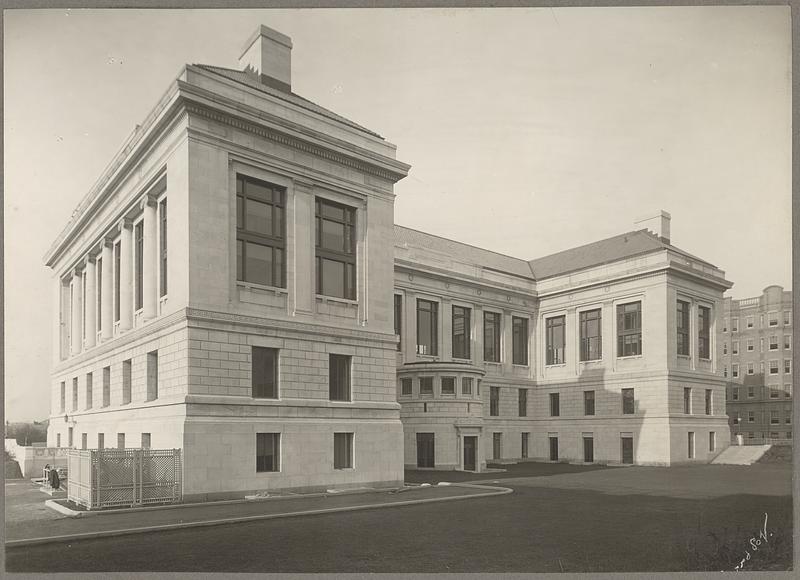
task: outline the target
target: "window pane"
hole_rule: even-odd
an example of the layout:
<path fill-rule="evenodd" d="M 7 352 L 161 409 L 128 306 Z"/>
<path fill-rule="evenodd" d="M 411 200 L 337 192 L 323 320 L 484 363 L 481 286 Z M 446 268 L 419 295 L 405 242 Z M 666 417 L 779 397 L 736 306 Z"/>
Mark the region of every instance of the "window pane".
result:
<path fill-rule="evenodd" d="M 257 433 L 256 450 L 256 472 L 274 472 L 279 471 L 279 463 L 280 433 Z"/>
<path fill-rule="evenodd" d="M 246 211 L 246 229 L 249 231 L 267 235 L 272 235 L 272 206 L 252 199 L 248 199 L 245 205 Z"/>
<path fill-rule="evenodd" d="M 252 396 L 258 398 L 277 398 L 277 367 L 278 353 L 277 349 L 257 347 L 252 347 Z"/>
<path fill-rule="evenodd" d="M 345 263 L 331 260 L 325 258 L 321 258 L 322 270 L 321 274 L 322 280 L 321 294 L 328 296 L 343 298 L 345 297 Z"/>
<path fill-rule="evenodd" d="M 322 233 L 321 246 L 326 249 L 343 252 L 347 250 L 345 243 L 345 226 L 341 223 L 324 220 L 322 222 Z"/>
<path fill-rule="evenodd" d="M 272 281 L 272 248 L 247 241 L 246 246 L 245 273 L 246 281 L 258 284 L 271 285 Z"/>

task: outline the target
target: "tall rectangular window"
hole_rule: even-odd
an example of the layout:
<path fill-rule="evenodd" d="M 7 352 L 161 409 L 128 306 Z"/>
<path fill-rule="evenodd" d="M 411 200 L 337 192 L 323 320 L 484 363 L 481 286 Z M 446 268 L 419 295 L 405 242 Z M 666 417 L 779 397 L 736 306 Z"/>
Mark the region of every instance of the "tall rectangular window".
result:
<path fill-rule="evenodd" d="M 117 436 L 117 446 L 120 450 L 125 448 L 125 434 L 123 433 L 118 433 Z"/>
<path fill-rule="evenodd" d="M 595 415 L 595 391 L 591 390 L 592 391 L 584 391 L 584 415 L 591 416 Z"/>
<path fill-rule="evenodd" d="M 353 467 L 353 433 L 334 433 L 334 469 L 348 469 Z"/>
<path fill-rule="evenodd" d="M 739 320 L 737 317 L 733 317 L 735 318 L 732 318 L 732 329 L 731 327 L 732 332 L 738 332 L 738 324 Z"/>
<path fill-rule="evenodd" d="M 680 356 L 690 356 L 690 338 L 689 334 L 690 318 L 690 303 L 679 300 L 677 302 L 677 354 Z"/>
<path fill-rule="evenodd" d="M 129 359 L 122 362 L 122 404 L 127 404 L 131 402 L 131 381 L 132 363 L 131 359 Z"/>
<path fill-rule="evenodd" d="M 494 312 L 484 312 L 484 360 L 488 362 L 500 362 L 500 343 L 501 321 L 501 314 Z"/>
<path fill-rule="evenodd" d="M 168 239 L 167 232 L 167 199 L 165 198 L 159 202 L 159 296 L 162 297 L 168 294 L 168 280 L 167 257 L 167 243 Z"/>
<path fill-rule="evenodd" d="M 441 377 L 441 395 L 455 395 L 455 377 Z"/>
<path fill-rule="evenodd" d="M 87 288 L 87 272 L 84 270 L 81 275 L 82 280 L 81 313 L 81 321 L 82 341 L 83 339 L 85 342 L 87 329 L 86 326 L 86 320 L 87 302 L 86 298 Z"/>
<path fill-rule="evenodd" d="M 521 458 L 525 459 L 529 457 L 529 439 L 530 433 L 524 431 L 521 435 Z"/>
<path fill-rule="evenodd" d="M 638 301 L 630 303 L 617 305 L 617 356 L 636 356 L 642 354 L 642 323 L 641 302 Z"/>
<path fill-rule="evenodd" d="M 471 355 L 470 349 L 471 341 L 471 309 L 465 307 L 453 305 L 452 310 L 452 342 L 453 358 L 470 359 Z"/>
<path fill-rule="evenodd" d="M 490 416 L 499 416 L 499 387 L 490 387 Z"/>
<path fill-rule="evenodd" d="M 87 409 L 91 409 L 93 405 L 93 392 L 92 394 L 93 386 L 93 373 L 87 373 L 85 380 L 85 401 L 86 399 L 85 408 Z"/>
<path fill-rule="evenodd" d="M 769 374 L 779 374 L 779 364 L 778 360 L 770 360 L 769 363 Z"/>
<path fill-rule="evenodd" d="M 783 325 L 787 325 L 791 324 L 791 310 L 786 310 L 788 311 L 783 311 Z"/>
<path fill-rule="evenodd" d="M 110 382 L 111 370 L 110 366 L 103 368 L 102 400 L 102 406 L 106 407 L 110 405 Z"/>
<path fill-rule="evenodd" d="M 317 294 L 353 300 L 356 299 L 356 209 L 321 198 L 316 198 L 315 210 L 316 228 L 316 256 Z"/>
<path fill-rule="evenodd" d="M 72 397 L 72 411 L 76 411 L 78 408 L 78 378 L 74 376 L 73 380 Z"/>
<path fill-rule="evenodd" d="M 141 220 L 134 226 L 135 272 L 135 310 L 140 310 L 143 306 L 143 266 L 144 262 L 143 257 L 143 228 L 144 224 Z"/>
<path fill-rule="evenodd" d="M 580 361 L 587 361 L 598 360 L 602 358 L 602 318 L 601 309 L 596 309 L 592 310 L 579 312 L 580 352 Z"/>
<path fill-rule="evenodd" d="M 251 390 L 253 398 L 267 398 L 274 399 L 278 398 L 278 349 L 253 346 L 251 349 L 251 379 L 252 383 Z"/>
<path fill-rule="evenodd" d="M 329 354 L 329 398 L 333 401 L 351 401 L 351 379 L 350 375 L 351 357 L 346 355 Z"/>
<path fill-rule="evenodd" d="M 779 325 L 778 324 L 778 313 L 776 312 L 769 312 L 768 315 L 768 323 L 770 327 Z"/>
<path fill-rule="evenodd" d="M 686 387 L 683 390 L 683 405 L 685 414 L 691 414 L 692 411 L 691 406 L 691 394 L 693 389 Z"/>
<path fill-rule="evenodd" d="M 713 404 L 712 397 L 713 391 L 710 389 L 705 389 L 705 415 L 711 415 L 712 413 Z"/>
<path fill-rule="evenodd" d="M 438 355 L 438 303 L 421 299 L 417 299 L 417 354 L 436 356 Z"/>
<path fill-rule="evenodd" d="M 151 433 L 142 433 L 141 436 L 141 448 L 144 449 L 149 449 L 151 446 Z"/>
<path fill-rule="evenodd" d="M 394 294 L 394 331 L 396 335 L 398 335 L 399 339 L 396 347 L 399 352 L 402 348 L 402 295 L 398 294 Z"/>
<path fill-rule="evenodd" d="M 158 365 L 158 351 L 152 351 L 147 353 L 146 362 L 146 375 L 147 401 L 157 400 L 158 396 L 158 384 L 159 380 Z"/>
<path fill-rule="evenodd" d="M 280 471 L 280 433 L 256 433 L 256 472 L 276 472 Z"/>
<path fill-rule="evenodd" d="M 754 316 L 751 315 L 746 317 L 746 327 L 749 328 L 753 328 L 754 324 Z"/>
<path fill-rule="evenodd" d="M 411 378 L 401 378 L 401 395 L 408 396 L 412 395 L 412 391 L 413 387 L 412 380 Z"/>
<path fill-rule="evenodd" d="M 790 374 L 791 372 L 791 359 L 784 359 L 784 374 Z"/>
<path fill-rule="evenodd" d="M 549 365 L 563 364 L 565 361 L 565 315 L 545 319 L 546 343 L 546 364 Z"/>
<path fill-rule="evenodd" d="M 95 284 L 96 292 L 96 331 L 98 332 L 102 330 L 102 295 L 103 287 L 102 283 L 103 265 L 102 257 L 98 257 L 96 261 L 96 280 Z"/>
<path fill-rule="evenodd" d="M 790 350 L 791 348 L 792 335 L 784 335 L 784 343 L 783 348 L 786 350 Z"/>
<path fill-rule="evenodd" d="M 101 450 L 104 449 L 104 433 L 98 433 L 97 438 L 97 449 Z"/>
<path fill-rule="evenodd" d="M 68 431 L 68 447 L 71 448 L 74 446 L 74 439 L 73 441 L 74 433 L 74 428 L 69 426 Z"/>
<path fill-rule="evenodd" d="M 63 380 L 60 384 L 60 413 L 64 413 L 66 409 L 65 408 L 66 384 Z"/>
<path fill-rule="evenodd" d="M 694 432 L 688 432 L 688 458 L 692 460 L 695 456 L 695 445 Z"/>
<path fill-rule="evenodd" d="M 428 377 L 419 377 L 420 387 L 420 395 L 424 395 L 431 396 L 433 395 L 433 377 L 428 376 Z"/>
<path fill-rule="evenodd" d="M 773 335 L 769 337 L 769 350 L 777 350 L 779 344 L 778 337 L 777 335 Z"/>
<path fill-rule="evenodd" d="M 549 393 L 550 412 L 550 416 L 556 417 L 560 415 L 560 408 L 559 393 Z"/>
<path fill-rule="evenodd" d="M 473 391 L 473 377 L 462 377 L 461 381 L 462 387 L 462 395 L 472 395 Z"/>
<path fill-rule="evenodd" d="M 236 185 L 237 217 L 237 280 L 257 284 L 285 288 L 285 191 L 282 187 L 245 176 L 237 174 Z"/>
<path fill-rule="evenodd" d="M 738 378 L 739 376 L 739 364 L 735 363 L 734 362 L 731 366 L 732 378 Z"/>
<path fill-rule="evenodd" d="M 518 391 L 518 415 L 521 417 L 527 417 L 527 403 L 528 399 L 527 396 L 528 390 L 525 388 L 519 388 Z"/>
<path fill-rule="evenodd" d="M 710 331 L 711 309 L 703 306 L 698 306 L 698 344 L 699 358 L 704 359 L 710 359 Z"/>
<path fill-rule="evenodd" d="M 121 275 L 121 245 L 119 241 L 114 244 L 114 321 L 118 322 L 120 319 L 121 283 L 120 285 Z"/>
<path fill-rule="evenodd" d="M 528 365 L 528 319 L 520 317 L 512 317 L 512 364 L 519 365 Z"/>
<path fill-rule="evenodd" d="M 635 410 L 635 397 L 633 388 L 623 388 L 622 391 L 622 414 L 634 414 Z"/>
<path fill-rule="evenodd" d="M 87 449 L 88 445 L 88 434 L 86 433 L 82 433 L 81 436 L 81 449 Z"/>

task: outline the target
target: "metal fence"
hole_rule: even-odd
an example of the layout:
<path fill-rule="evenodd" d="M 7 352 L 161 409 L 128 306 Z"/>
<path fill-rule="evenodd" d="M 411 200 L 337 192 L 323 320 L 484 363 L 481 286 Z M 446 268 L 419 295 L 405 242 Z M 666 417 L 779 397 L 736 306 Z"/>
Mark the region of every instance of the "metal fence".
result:
<path fill-rule="evenodd" d="M 68 451 L 68 499 L 89 509 L 113 507 L 129 507 L 153 504 L 178 502 L 182 499 L 181 460 L 181 449 L 127 449 L 82 450 L 72 449 Z"/>

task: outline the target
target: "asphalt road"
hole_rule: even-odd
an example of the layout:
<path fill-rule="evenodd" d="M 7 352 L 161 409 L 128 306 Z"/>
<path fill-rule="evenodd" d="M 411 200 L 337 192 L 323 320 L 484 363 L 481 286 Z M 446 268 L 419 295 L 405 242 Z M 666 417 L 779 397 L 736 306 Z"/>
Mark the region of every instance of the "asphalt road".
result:
<path fill-rule="evenodd" d="M 767 512 L 770 541 L 747 562 L 746 570 L 786 570 L 791 564 L 791 526 L 792 500 L 790 495 L 719 494 L 703 499 L 639 493 L 616 493 L 542 486 L 549 478 L 515 479 L 513 494 L 483 499 L 238 524 L 57 544 L 12 548 L 6 552 L 8 572 L 210 571 L 217 572 L 568 572 L 730 570 L 745 556 L 749 538 L 761 528 Z"/>

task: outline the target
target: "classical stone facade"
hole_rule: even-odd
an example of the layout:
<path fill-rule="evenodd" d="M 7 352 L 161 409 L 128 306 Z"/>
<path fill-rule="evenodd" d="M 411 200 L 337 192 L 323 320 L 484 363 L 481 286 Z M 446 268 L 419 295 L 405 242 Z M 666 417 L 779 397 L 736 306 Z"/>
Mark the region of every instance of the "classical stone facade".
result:
<path fill-rule="evenodd" d="M 317 489 L 400 484 L 404 465 L 446 469 L 480 469 L 489 461 L 528 459 L 662 464 L 708 460 L 729 442 L 716 329 L 727 282 L 719 269 L 670 245 L 667 213 L 630 233 L 533 262 L 505 256 L 393 225 L 394 185 L 410 168 L 395 158 L 395 147 L 378 135 L 291 93 L 291 40 L 262 26 L 245 45 L 238 70 L 188 64 L 84 199 L 44 259 L 54 274 L 54 362 L 48 446 L 181 448 L 183 452 L 185 498 L 229 497 L 264 489 Z"/>
<path fill-rule="evenodd" d="M 723 372 L 728 382 L 727 410 L 734 435 L 740 435 L 745 441 L 760 442 L 766 439 L 791 442 L 791 428 L 793 383 L 792 354 L 792 294 L 779 286 L 767 286 L 760 296 L 738 300 L 726 298 L 724 302 L 723 321 L 718 339 L 723 345 Z"/>

